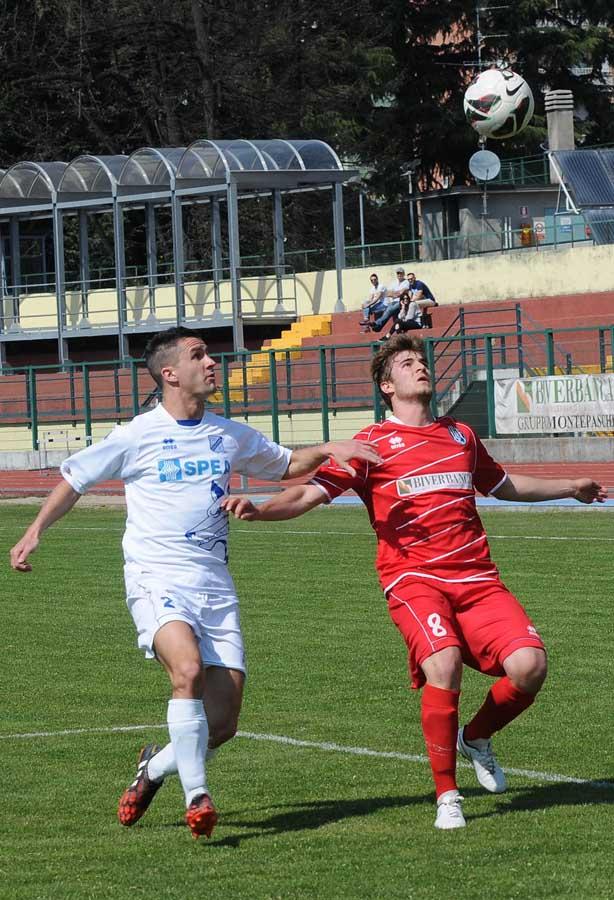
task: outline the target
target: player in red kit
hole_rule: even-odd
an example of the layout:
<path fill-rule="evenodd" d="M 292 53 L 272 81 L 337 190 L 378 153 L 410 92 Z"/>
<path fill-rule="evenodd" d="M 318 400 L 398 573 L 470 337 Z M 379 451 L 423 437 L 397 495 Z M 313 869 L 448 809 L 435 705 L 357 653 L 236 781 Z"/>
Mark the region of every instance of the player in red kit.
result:
<path fill-rule="evenodd" d="M 495 794 L 506 790 L 506 778 L 493 753 L 491 737 L 531 705 L 546 676 L 546 653 L 540 636 L 524 609 L 503 583 L 490 555 L 487 539 L 475 504 L 475 490 L 509 501 L 535 501 L 572 497 L 583 503 L 602 502 L 607 493 L 592 479 L 541 479 L 508 473 L 491 457 L 471 428 L 448 417 L 433 419 L 430 409 L 431 382 L 421 338 L 402 334 L 390 340 L 372 359 L 372 376 L 393 415 L 383 422 L 366 427 L 356 437 L 376 445 L 383 461 L 374 463 L 356 460 L 353 474 L 330 463 L 320 468 L 309 484 L 292 487 L 258 507 L 241 497 L 226 498 L 225 507 L 239 519 L 278 520 L 292 518 L 352 488 L 366 505 L 378 542 L 376 566 L 391 616 L 407 644 L 413 688 L 422 688 L 421 722 L 437 794 L 436 828 L 451 829 L 466 825 L 456 780 L 456 751 L 472 761 L 480 785 Z M 474 718 L 458 730 L 458 709 L 463 663 L 497 679 Z"/>

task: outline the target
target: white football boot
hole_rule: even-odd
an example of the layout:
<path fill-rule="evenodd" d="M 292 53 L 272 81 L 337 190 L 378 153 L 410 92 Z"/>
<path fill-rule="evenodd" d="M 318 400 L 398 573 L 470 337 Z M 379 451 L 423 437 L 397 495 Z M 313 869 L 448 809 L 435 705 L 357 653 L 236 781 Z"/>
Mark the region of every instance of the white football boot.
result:
<path fill-rule="evenodd" d="M 492 793 L 503 793 L 507 787 L 506 776 L 497 761 L 492 748 L 492 741 L 488 739 L 477 739 L 469 743 L 463 739 L 464 726 L 458 732 L 457 751 L 472 763 L 479 783 L 483 788 Z"/>
<path fill-rule="evenodd" d="M 463 798 L 457 790 L 451 790 L 442 794 L 437 800 L 437 813 L 435 823 L 435 827 L 439 829 L 446 830 L 461 828 L 466 826 L 466 822 L 463 814 L 461 805 Z"/>

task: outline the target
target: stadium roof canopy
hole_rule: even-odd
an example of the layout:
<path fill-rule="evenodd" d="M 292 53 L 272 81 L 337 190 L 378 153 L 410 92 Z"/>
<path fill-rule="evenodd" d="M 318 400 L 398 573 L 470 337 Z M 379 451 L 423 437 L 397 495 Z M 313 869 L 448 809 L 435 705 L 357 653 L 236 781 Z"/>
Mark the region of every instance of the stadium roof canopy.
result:
<path fill-rule="evenodd" d="M 337 309 L 344 310 L 341 272 L 345 265 L 342 184 L 356 177 L 356 171 L 345 169 L 334 150 L 320 140 L 216 140 L 200 139 L 185 147 L 144 147 L 128 155 L 80 155 L 69 163 L 21 161 L 0 172 L 0 219 L 9 223 L 11 238 L 12 284 L 9 291 L 18 305 L 20 284 L 19 221 L 31 217 L 53 219 L 57 309 L 62 311 L 64 300 L 64 258 L 62 216 L 79 214 L 81 218 L 81 270 L 87 269 L 87 213 L 113 212 L 120 349 L 123 345 L 122 324 L 125 307 L 125 281 L 123 209 L 145 207 L 148 232 L 155 232 L 155 208 L 162 205 L 171 207 L 173 236 L 173 264 L 176 300 L 177 322 L 184 321 L 183 308 L 184 272 L 182 206 L 211 201 L 217 227 L 212 227 L 214 252 L 221 261 L 219 222 L 219 200 L 226 203 L 229 266 L 232 295 L 232 320 L 235 349 L 244 347 L 241 308 L 238 199 L 263 194 L 273 195 L 273 223 L 274 267 L 279 278 L 284 270 L 282 192 L 324 189 L 332 189 L 338 300 Z M 148 241 L 148 270 L 155 271 L 155 241 Z M 222 267 L 214 262 L 211 280 L 215 282 Z M 62 326 L 58 326 L 58 339 L 62 347 Z M 0 333 L 0 341 L 8 337 Z"/>
<path fill-rule="evenodd" d="M 345 181 L 355 173 L 346 171 L 335 152 L 325 143 L 317 140 L 238 140 L 198 140 L 187 147 L 173 148 L 144 147 L 127 156 L 81 155 L 69 163 L 20 161 L 5 171 L 0 170 L 0 217 L 19 210 L 22 214 L 44 212 L 53 204 L 74 208 L 110 202 L 115 196 L 124 203 L 148 199 L 159 199 L 173 190 L 183 196 L 225 192 L 228 185 L 236 185 L 239 194 L 258 191 L 289 190 Z"/>
<path fill-rule="evenodd" d="M 585 150 L 564 150 L 554 151 L 549 154 L 553 169 L 557 177 L 570 209 L 576 213 L 581 213 L 590 227 L 596 244 L 614 244 L 614 149 L 587 149 Z"/>

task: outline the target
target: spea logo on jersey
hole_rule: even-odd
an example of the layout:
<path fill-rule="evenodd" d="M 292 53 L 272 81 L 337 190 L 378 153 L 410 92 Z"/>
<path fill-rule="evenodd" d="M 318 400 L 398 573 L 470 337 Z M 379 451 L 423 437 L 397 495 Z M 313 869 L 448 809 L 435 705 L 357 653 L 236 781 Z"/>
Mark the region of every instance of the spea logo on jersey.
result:
<path fill-rule="evenodd" d="M 186 478 L 199 477 L 206 477 L 230 473 L 230 464 L 227 460 L 215 459 L 182 460 L 175 458 L 157 460 L 159 481 L 163 483 L 172 483 L 182 481 Z"/>
<path fill-rule="evenodd" d="M 463 446 L 467 444 L 467 439 L 463 433 L 457 428 L 453 425 L 448 425 L 448 430 L 450 434 L 454 441 Z"/>

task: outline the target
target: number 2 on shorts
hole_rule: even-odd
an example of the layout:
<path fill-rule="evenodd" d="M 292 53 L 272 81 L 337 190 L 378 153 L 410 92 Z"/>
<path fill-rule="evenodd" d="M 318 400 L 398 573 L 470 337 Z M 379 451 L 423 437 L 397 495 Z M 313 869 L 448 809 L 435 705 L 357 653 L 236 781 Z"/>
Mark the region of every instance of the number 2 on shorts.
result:
<path fill-rule="evenodd" d="M 427 619 L 427 623 L 435 637 L 442 637 L 447 635 L 447 631 L 441 623 L 441 619 L 439 613 L 431 613 Z"/>

